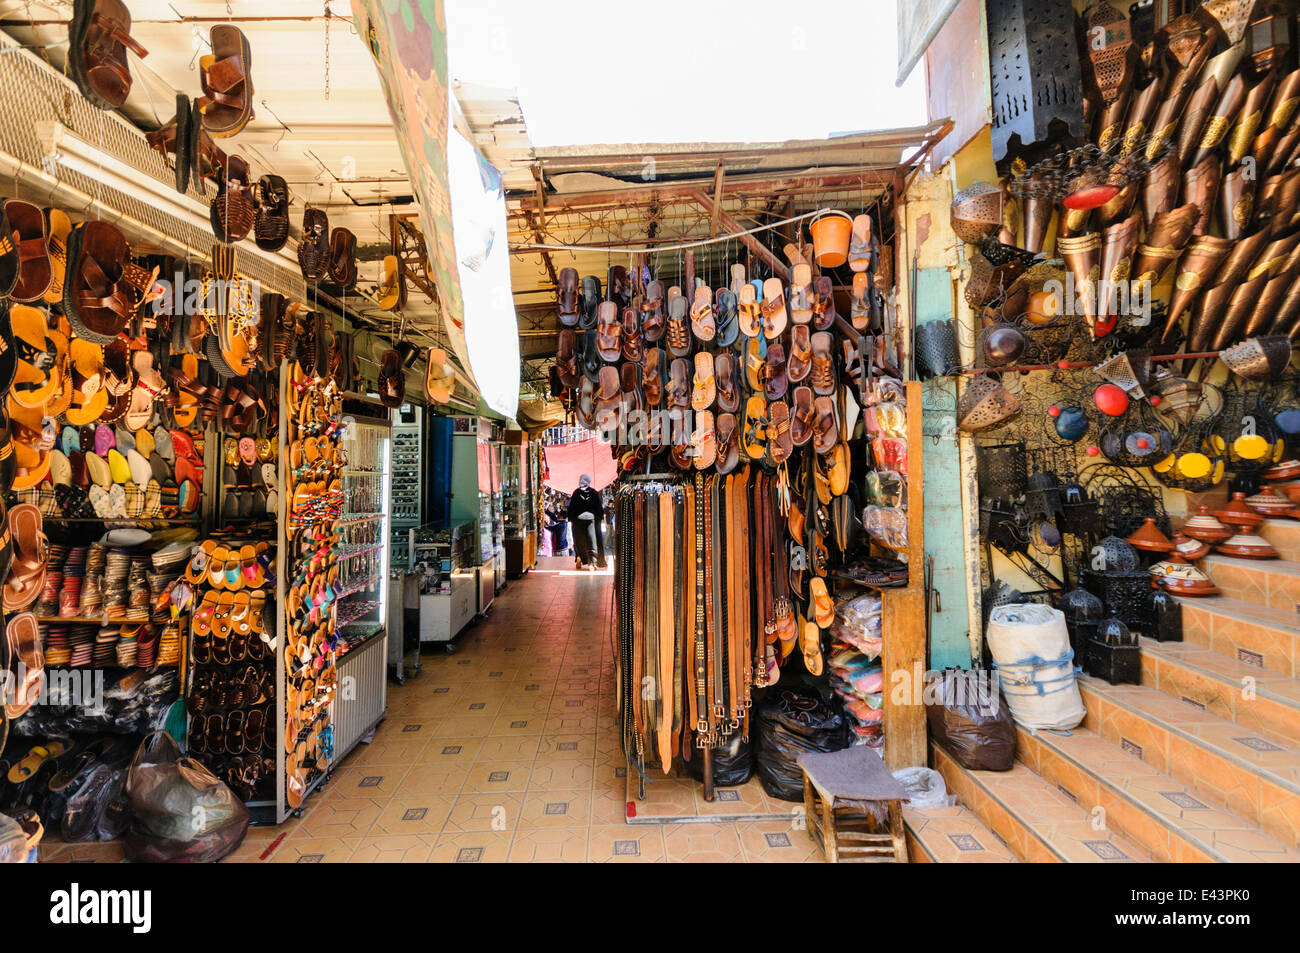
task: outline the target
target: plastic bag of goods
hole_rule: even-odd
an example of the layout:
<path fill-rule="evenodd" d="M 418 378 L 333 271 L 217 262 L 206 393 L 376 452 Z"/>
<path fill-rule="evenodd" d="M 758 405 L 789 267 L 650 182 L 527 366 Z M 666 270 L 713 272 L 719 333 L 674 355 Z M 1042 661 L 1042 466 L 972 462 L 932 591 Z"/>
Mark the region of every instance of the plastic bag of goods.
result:
<path fill-rule="evenodd" d="M 768 690 L 763 700 L 755 706 L 757 734 L 756 766 L 760 782 L 768 795 L 796 803 L 803 800 L 803 775 L 797 759 L 804 753 L 837 751 L 849 746 L 848 727 L 844 718 L 815 691 L 795 686 L 778 686 Z"/>
<path fill-rule="evenodd" d="M 738 787 L 748 781 L 754 773 L 754 759 L 753 746 L 739 733 L 711 751 L 711 763 L 714 785 L 721 787 Z M 692 777 L 703 782 L 703 752 L 695 749 L 688 764 L 688 769 Z"/>
<path fill-rule="evenodd" d="M 1008 706 L 1004 702 L 990 672 L 949 669 L 937 675 L 927 687 L 925 697 L 928 722 L 933 739 L 967 769 L 1002 771 L 1010 770 L 1014 762 L 1016 746 L 1016 731 Z"/>
<path fill-rule="evenodd" d="M 1017 603 L 997 606 L 990 614 L 986 632 L 986 641 L 998 674 L 1002 694 L 1016 723 L 1032 731 L 1043 729 L 1068 730 L 1080 724 L 1086 714 L 1077 685 L 1065 616 L 1061 611 L 1038 603 Z"/>
<path fill-rule="evenodd" d="M 957 803 L 956 797 L 947 793 L 943 777 L 935 770 L 924 767 L 909 767 L 893 772 L 893 776 L 908 792 L 907 806 L 915 808 L 927 808 L 951 806 Z"/>
<path fill-rule="evenodd" d="M 831 629 L 832 637 L 855 648 L 870 658 L 877 658 L 881 651 L 882 612 L 880 595 L 873 593 L 868 593 L 853 599 L 841 601 L 837 605 Z"/>
<path fill-rule="evenodd" d="M 130 860 L 148 862 L 182 861 L 213 862 L 230 853 L 243 841 L 250 819 L 248 810 L 231 789 L 199 762 L 182 756 L 172 737 L 159 730 L 143 740 L 131 764 L 126 786 L 132 818 L 125 840 L 126 855 Z"/>

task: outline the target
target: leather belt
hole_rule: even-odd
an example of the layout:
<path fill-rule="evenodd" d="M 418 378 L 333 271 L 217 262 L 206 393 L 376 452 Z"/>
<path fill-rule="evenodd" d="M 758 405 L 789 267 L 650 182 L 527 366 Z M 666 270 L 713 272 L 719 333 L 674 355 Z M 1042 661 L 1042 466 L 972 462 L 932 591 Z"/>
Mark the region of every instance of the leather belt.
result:
<path fill-rule="evenodd" d="M 708 518 L 707 495 L 703 474 L 697 473 L 695 477 L 694 531 L 695 549 L 695 599 L 694 662 L 696 703 L 693 713 L 695 718 L 698 747 L 706 747 L 709 731 L 709 697 L 707 693 L 707 615 L 710 609 L 711 597 L 708 593 L 705 537 Z"/>

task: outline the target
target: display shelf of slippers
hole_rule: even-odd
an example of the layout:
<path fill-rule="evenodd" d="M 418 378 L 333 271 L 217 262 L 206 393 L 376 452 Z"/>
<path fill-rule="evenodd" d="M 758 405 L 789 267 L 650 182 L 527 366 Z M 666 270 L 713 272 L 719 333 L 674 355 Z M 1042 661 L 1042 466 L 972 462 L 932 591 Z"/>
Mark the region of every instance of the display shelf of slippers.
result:
<path fill-rule="evenodd" d="M 336 380 L 315 375 L 295 360 L 282 375 L 282 401 L 288 412 L 282 416 L 279 431 L 280 457 L 284 471 L 281 504 L 286 517 L 279 521 L 283 571 L 277 587 L 281 601 L 278 679 L 280 712 L 277 754 L 279 778 L 276 809 L 278 822 L 294 812 L 326 777 L 332 765 L 334 724 L 331 704 L 337 682 L 337 617 L 342 531 L 338 523 L 345 501 L 339 474 L 347 465 L 346 454 L 339 454 L 339 434 L 343 425 L 342 404 Z"/>
<path fill-rule="evenodd" d="M 273 548 L 265 541 L 230 535 L 213 535 L 194 548 L 182 580 L 173 590 L 173 605 L 188 616 L 191 661 L 186 698 L 188 716 L 187 751 L 227 783 L 245 803 L 273 803 L 275 788 L 275 678 L 276 610 Z"/>

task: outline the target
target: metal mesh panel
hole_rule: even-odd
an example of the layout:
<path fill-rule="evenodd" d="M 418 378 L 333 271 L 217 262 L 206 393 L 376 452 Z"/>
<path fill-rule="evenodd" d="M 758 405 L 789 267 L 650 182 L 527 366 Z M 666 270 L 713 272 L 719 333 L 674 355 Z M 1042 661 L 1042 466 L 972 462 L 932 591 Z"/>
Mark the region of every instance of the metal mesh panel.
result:
<path fill-rule="evenodd" d="M 41 123 L 58 122 L 84 141 L 174 190 L 174 177 L 161 156 L 149 147 L 143 133 L 117 115 L 92 106 L 80 93 L 75 84 L 9 38 L 0 33 L 0 158 L 9 158 L 20 164 L 15 174 L 21 185 L 47 204 L 57 205 L 72 213 L 114 221 L 131 238 L 170 246 L 168 250 L 183 256 L 189 248 L 195 257 L 206 258 L 215 239 L 210 231 L 160 208 L 146 196 L 122 191 L 77 170 L 61 165 L 47 173 L 44 166 L 44 149 L 37 133 Z M 300 300 L 306 295 L 306 284 L 296 269 L 278 263 L 247 240 L 238 245 L 238 271 L 262 284 L 264 288 Z M 209 201 L 191 183 L 188 196 L 200 204 Z"/>

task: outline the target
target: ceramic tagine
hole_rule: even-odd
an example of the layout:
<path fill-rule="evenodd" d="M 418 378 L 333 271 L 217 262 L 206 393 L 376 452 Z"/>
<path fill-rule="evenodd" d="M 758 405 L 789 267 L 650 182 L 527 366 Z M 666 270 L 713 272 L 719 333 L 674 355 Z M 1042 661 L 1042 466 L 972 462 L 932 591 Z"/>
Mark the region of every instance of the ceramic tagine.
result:
<path fill-rule="evenodd" d="M 1182 532 L 1174 533 L 1172 541 L 1173 547 L 1171 558 L 1180 559 L 1189 562 L 1193 562 L 1202 558 L 1210 553 L 1212 547 L 1201 540 L 1190 538 Z"/>
<path fill-rule="evenodd" d="M 1292 459 L 1278 463 L 1264 471 L 1262 475 L 1264 479 L 1272 481 L 1282 481 L 1293 480 L 1300 476 L 1300 460 Z"/>
<path fill-rule="evenodd" d="M 1254 528 L 1264 521 L 1265 517 L 1251 509 L 1246 502 L 1246 493 L 1238 491 L 1233 494 L 1231 501 L 1222 509 L 1214 511 L 1214 515 L 1223 523 L 1236 527 Z"/>
<path fill-rule="evenodd" d="M 1141 551 L 1166 553 L 1174 548 L 1174 544 L 1165 536 L 1157 526 L 1153 517 L 1146 517 L 1142 526 L 1127 538 L 1127 542 Z"/>
<path fill-rule="evenodd" d="M 1182 529 L 1182 533 L 1186 536 L 1204 543 L 1215 544 L 1225 541 L 1233 535 L 1234 531 L 1210 513 L 1209 505 L 1200 505 L 1196 515 L 1187 520 Z"/>
<path fill-rule="evenodd" d="M 1275 548 L 1251 529 L 1245 528 L 1223 543 L 1217 546 L 1217 550 L 1225 555 L 1254 559 L 1276 559 L 1279 555 Z"/>
<path fill-rule="evenodd" d="M 1272 488 L 1268 487 L 1253 495 L 1246 497 L 1245 502 L 1255 512 L 1267 518 L 1288 515 L 1295 505 L 1292 501 Z"/>
<path fill-rule="evenodd" d="M 1158 586 L 1168 592 L 1179 595 L 1194 596 L 1205 596 L 1217 594 L 1218 590 L 1211 578 L 1197 566 L 1187 563 L 1169 561 L 1160 563 L 1152 567 L 1153 579 Z"/>

